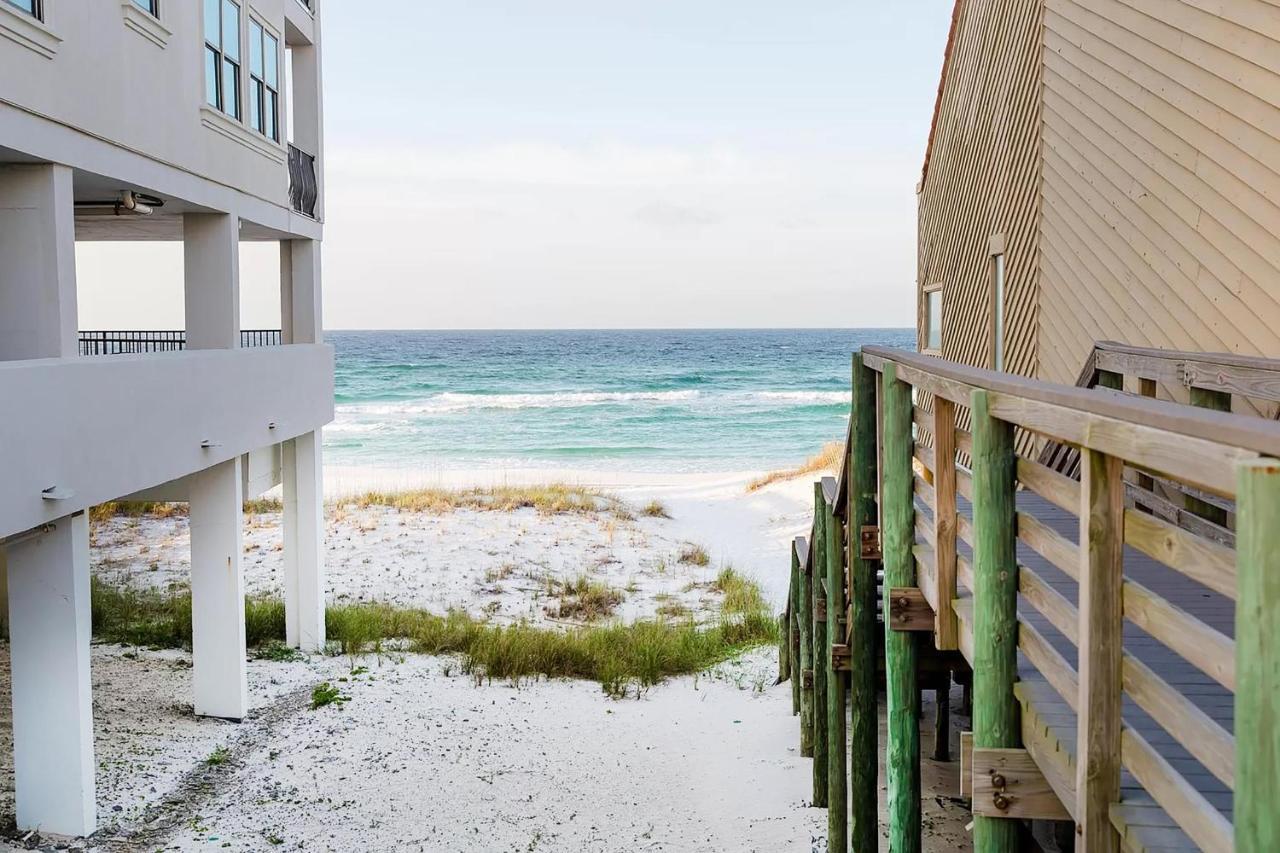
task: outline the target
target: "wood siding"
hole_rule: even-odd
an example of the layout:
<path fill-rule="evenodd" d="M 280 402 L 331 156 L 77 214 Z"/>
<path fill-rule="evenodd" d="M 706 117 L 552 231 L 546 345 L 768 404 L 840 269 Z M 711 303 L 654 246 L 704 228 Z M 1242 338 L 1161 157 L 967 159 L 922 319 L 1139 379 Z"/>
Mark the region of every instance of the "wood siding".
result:
<path fill-rule="evenodd" d="M 919 346 L 925 345 L 925 287 L 943 284 L 942 356 L 979 367 L 994 367 L 992 237 L 1002 235 L 1005 248 L 1005 370 L 1025 376 L 1037 376 L 1039 246 L 1040 80 L 1042 37 L 1042 3 L 1023 0 L 958 0 L 929 152 L 919 192 L 918 263 Z"/>
<path fill-rule="evenodd" d="M 1044 0 L 1042 263 L 1040 273 L 1039 376 L 1053 381 L 1072 382 L 1095 339 L 1167 348 L 1280 357 L 1280 6 L 1256 0 Z M 991 182 L 974 179 L 968 192 L 982 196 Z M 979 35 L 970 49 L 982 47 Z"/>

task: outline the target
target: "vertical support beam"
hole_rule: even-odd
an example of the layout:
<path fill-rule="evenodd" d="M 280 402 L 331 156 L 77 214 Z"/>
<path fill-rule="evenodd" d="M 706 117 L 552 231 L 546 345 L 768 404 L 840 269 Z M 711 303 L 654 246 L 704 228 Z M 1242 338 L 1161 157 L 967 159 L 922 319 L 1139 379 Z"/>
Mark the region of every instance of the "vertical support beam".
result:
<path fill-rule="evenodd" d="M 852 359 L 852 447 L 847 494 L 850 614 L 848 641 L 850 656 L 849 691 L 850 711 L 850 848 L 855 851 L 872 851 L 878 847 L 878 732 L 876 634 L 876 576 L 880 561 L 863 557 L 860 529 L 877 523 L 877 433 L 876 372 L 864 365 L 860 351 Z"/>
<path fill-rule="evenodd" d="M 1190 389 L 1190 403 L 1194 406 L 1211 410 L 1225 412 L 1231 412 L 1231 394 L 1227 392 L 1201 388 L 1193 386 Z M 1187 507 L 1190 511 L 1215 524 L 1226 527 L 1228 521 L 1228 514 L 1224 508 L 1188 495 Z"/>
<path fill-rule="evenodd" d="M 309 651 L 322 650 L 325 643 L 325 588 L 322 444 L 320 431 L 312 431 L 282 444 L 284 586 L 286 609 L 286 640 L 288 644 Z M 314 240 L 297 239 L 280 241 L 282 343 L 287 344 L 319 343 L 323 340 L 321 288 L 320 243 Z"/>
<path fill-rule="evenodd" d="M 1140 377 L 1138 381 L 1139 385 L 1139 395 L 1154 399 L 1157 395 L 1157 380 Z M 1154 479 L 1149 475 L 1137 471 L 1136 478 L 1137 485 L 1141 488 L 1148 491 L 1152 491 L 1154 487 Z"/>
<path fill-rule="evenodd" d="M 798 622 L 800 581 L 799 576 L 799 563 L 794 540 L 790 545 L 791 566 L 790 571 L 789 600 L 787 611 L 787 626 L 792 676 L 791 680 L 793 716 L 798 716 L 801 711 L 801 684 L 803 677 L 799 653 L 800 646 Z"/>
<path fill-rule="evenodd" d="M 827 763 L 828 853 L 844 853 L 847 849 L 847 818 L 848 814 L 847 767 L 846 684 L 842 673 L 836 670 L 831 647 L 834 642 L 843 642 L 845 638 L 839 628 L 839 619 L 845 612 L 843 543 L 841 523 L 824 499 L 824 527 L 826 535 L 826 563 L 828 638 L 824 653 L 827 694 L 827 732 L 828 736 Z M 842 462 L 848 464 L 847 456 Z"/>
<path fill-rule="evenodd" d="M 955 418 L 954 403 L 942 397 L 935 395 L 932 427 L 935 447 L 935 470 L 934 474 L 935 506 L 934 518 L 937 597 L 938 606 L 935 613 L 935 645 L 938 650 L 955 650 L 959 648 L 959 635 L 958 620 L 950 603 L 956 598 L 957 544 L 956 480 L 955 461 Z"/>
<path fill-rule="evenodd" d="M 26 359 L 75 357 L 78 353 L 77 290 L 75 259 L 73 173 L 69 167 L 55 164 L 11 165 L 0 167 L 0 292 L 0 361 Z"/>
<path fill-rule="evenodd" d="M 10 643 L 15 795 L 18 828 L 78 836 L 94 832 L 96 817 L 90 662 L 90 632 L 89 529 L 85 513 L 56 520 L 53 531 L 8 546 Z"/>
<path fill-rule="evenodd" d="M 184 288 L 187 349 L 230 349 L 239 347 L 240 317 L 239 258 L 239 220 L 236 215 L 224 213 L 188 213 L 183 216 L 184 238 Z"/>
<path fill-rule="evenodd" d="M 814 714 L 813 659 L 812 633 L 813 621 L 813 601 L 811 589 L 811 572 L 813 560 L 811 555 L 799 565 L 799 604 L 798 621 L 800 636 L 801 693 L 801 756 L 813 758 L 814 750 L 813 730 Z M 801 537 L 796 541 L 803 545 L 806 541 Z"/>
<path fill-rule="evenodd" d="M 1238 591 L 1236 615 L 1236 666 L 1235 718 L 1236 770 L 1234 826 L 1236 852 L 1259 853 L 1280 849 L 1280 815 L 1275 806 L 1280 800 L 1280 727 L 1275 716 L 1280 706 L 1280 632 L 1277 628 L 1276 613 L 1280 611 L 1280 460 L 1266 459 L 1239 466 L 1237 517 Z"/>
<path fill-rule="evenodd" d="M 827 597 L 823 589 L 827 566 L 826 550 L 825 500 L 821 483 L 815 481 L 814 488 L 815 497 L 810 560 L 811 587 L 814 599 L 812 661 L 814 689 L 813 732 L 814 761 L 813 766 L 813 807 L 824 808 L 828 805 L 828 783 L 827 662 L 830 658 L 830 644 L 827 636 L 828 622 Z"/>
<path fill-rule="evenodd" d="M 778 678 L 776 683 L 780 684 L 786 682 L 790 679 L 789 634 L 787 626 L 789 617 L 789 610 L 785 608 L 778 614 Z"/>
<path fill-rule="evenodd" d="M 1017 663 L 1016 466 L 1013 426 L 990 416 L 986 391 L 976 390 L 971 393 L 973 452 L 974 578 L 973 744 L 975 748 L 1012 748 L 1020 745 L 1017 701 L 1013 693 Z M 974 848 L 977 853 L 1017 853 L 1017 821 L 974 815 Z"/>
<path fill-rule="evenodd" d="M 246 716 L 248 705 L 244 604 L 245 600 L 242 567 L 242 500 L 241 467 L 237 458 L 200 471 L 190 478 L 190 512 L 193 682 L 195 714 L 238 720 Z"/>
<path fill-rule="evenodd" d="M 943 685 L 935 690 L 935 698 L 936 712 L 935 720 L 933 761 L 950 761 L 950 673 L 944 671 L 940 676 L 943 680 Z"/>
<path fill-rule="evenodd" d="M 289 645 L 308 651 L 321 651 L 325 644 L 325 598 L 323 493 L 320 431 L 312 431 L 282 443 L 283 518 L 286 625 L 286 640 Z"/>
<path fill-rule="evenodd" d="M 1123 613 L 1122 608 L 1124 499 L 1123 460 L 1082 447 L 1081 462 L 1080 552 L 1078 673 L 1079 683 L 1076 782 L 1077 851 L 1088 853 L 1119 850 L 1119 839 L 1110 822 L 1108 809 L 1120 799 L 1121 679 Z"/>
<path fill-rule="evenodd" d="M 919 853 L 921 846 L 920 762 L 920 694 L 918 685 L 916 633 L 892 630 L 885 619 L 885 637 L 888 746 L 886 753 L 890 849 L 896 853 Z M 913 454 L 911 387 L 896 378 L 896 365 L 885 363 L 882 376 L 882 478 L 881 513 L 884 572 L 883 613 L 890 611 L 889 594 L 891 587 L 912 587 L 917 584 L 913 553 L 914 525 L 912 458 Z"/>

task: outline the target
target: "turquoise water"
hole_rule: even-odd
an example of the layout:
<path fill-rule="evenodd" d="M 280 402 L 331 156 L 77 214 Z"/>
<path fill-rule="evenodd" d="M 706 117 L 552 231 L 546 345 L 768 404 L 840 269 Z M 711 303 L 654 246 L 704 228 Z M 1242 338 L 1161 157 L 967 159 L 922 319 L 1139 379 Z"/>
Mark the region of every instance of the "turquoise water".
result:
<path fill-rule="evenodd" d="M 915 333 L 908 329 L 857 330 L 532 331 L 466 331 L 330 332 L 326 336 L 336 349 L 336 420 L 325 431 L 326 462 L 338 465 L 450 468 L 535 467 L 657 472 L 730 471 L 772 468 L 793 463 L 816 451 L 824 442 L 843 437 L 848 411 L 851 352 L 865 344 L 914 347 Z"/>

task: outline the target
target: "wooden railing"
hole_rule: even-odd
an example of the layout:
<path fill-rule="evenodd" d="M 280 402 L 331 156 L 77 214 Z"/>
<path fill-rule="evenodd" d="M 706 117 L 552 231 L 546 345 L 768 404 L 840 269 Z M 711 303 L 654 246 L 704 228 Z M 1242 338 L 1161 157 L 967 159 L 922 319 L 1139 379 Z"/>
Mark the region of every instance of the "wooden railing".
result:
<path fill-rule="evenodd" d="M 876 671 L 883 660 L 888 706 L 886 757 L 890 845 L 893 850 L 920 850 L 920 674 L 926 657 L 956 649 L 972 667 L 972 749 L 962 745 L 961 787 L 973 800 L 975 850 L 1016 851 L 1018 819 L 1071 819 L 1082 849 L 1185 849 L 1258 851 L 1280 849 L 1280 724 L 1280 634 L 1273 626 L 1280 590 L 1280 429 L 1275 421 L 1118 393 L 1027 380 L 889 348 L 868 347 L 854 357 L 852 420 L 839 479 L 818 485 L 811 535 L 798 539 L 792 557 L 792 593 L 787 613 L 802 744 L 815 759 L 814 804 L 829 805 L 830 850 L 876 850 Z M 1231 504 L 1236 547 L 1126 502 L 1126 471 Z M 1081 459 L 1079 480 L 1015 452 L 1015 429 L 1076 449 Z M 846 698 L 851 708 L 847 766 L 843 722 Z M 932 400 L 930 412 L 912 400 Z"/>

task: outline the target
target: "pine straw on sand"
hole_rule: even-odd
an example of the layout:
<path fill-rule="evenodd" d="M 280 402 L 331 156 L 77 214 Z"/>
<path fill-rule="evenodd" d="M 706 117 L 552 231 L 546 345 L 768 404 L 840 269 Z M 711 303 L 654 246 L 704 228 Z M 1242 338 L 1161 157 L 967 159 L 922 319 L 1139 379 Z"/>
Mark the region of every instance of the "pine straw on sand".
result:
<path fill-rule="evenodd" d="M 844 448 L 843 441 L 834 441 L 826 444 L 819 453 L 813 456 L 797 468 L 772 471 L 750 482 L 747 487 L 748 492 L 757 491 L 776 482 L 791 480 L 810 474 L 821 472 L 833 475 L 838 469 Z"/>

